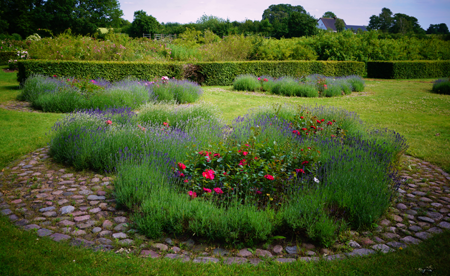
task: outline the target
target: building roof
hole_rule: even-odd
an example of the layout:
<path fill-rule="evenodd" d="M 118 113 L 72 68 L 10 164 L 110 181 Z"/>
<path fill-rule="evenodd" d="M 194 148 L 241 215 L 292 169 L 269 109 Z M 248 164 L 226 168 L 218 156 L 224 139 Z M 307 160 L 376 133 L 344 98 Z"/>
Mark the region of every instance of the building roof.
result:
<path fill-rule="evenodd" d="M 367 31 L 366 27 L 365 26 L 355 25 L 346 25 L 346 29 L 351 29 L 355 32 L 359 29 L 361 29 L 363 31 Z"/>
<path fill-rule="evenodd" d="M 335 21 L 336 23 L 336 18 L 320 18 L 319 21 L 320 19 L 328 30 L 332 30 L 336 32 Z M 345 25 L 345 20 L 344 23 Z"/>

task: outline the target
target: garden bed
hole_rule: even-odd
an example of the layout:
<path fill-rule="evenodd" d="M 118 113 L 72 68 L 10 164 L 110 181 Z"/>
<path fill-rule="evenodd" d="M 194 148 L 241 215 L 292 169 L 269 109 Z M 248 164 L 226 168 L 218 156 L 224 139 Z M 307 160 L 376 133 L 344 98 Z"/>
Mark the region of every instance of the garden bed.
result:
<path fill-rule="evenodd" d="M 331 245 L 339 234 L 351 228 L 367 227 L 385 213 L 398 183 L 395 165 L 406 148 L 404 138 L 392 131 L 367 129 L 354 113 L 332 108 L 292 106 L 262 107 L 243 117 L 236 118 L 231 126 L 223 124 L 212 109 L 205 106 L 165 107 L 157 106 L 142 110 L 137 116 L 128 109 L 93 110 L 73 113 L 55 126 L 49 152 L 56 161 L 71 165 L 78 169 L 91 169 L 102 172 L 114 172 L 117 176 L 115 183 L 115 195 L 118 205 L 135 213 L 133 220 L 140 232 L 154 239 L 165 235 L 196 235 L 212 241 L 232 243 L 251 243 L 268 240 L 281 234 L 288 236 L 304 235 L 326 246 Z M 161 110 L 169 110 L 161 116 Z"/>

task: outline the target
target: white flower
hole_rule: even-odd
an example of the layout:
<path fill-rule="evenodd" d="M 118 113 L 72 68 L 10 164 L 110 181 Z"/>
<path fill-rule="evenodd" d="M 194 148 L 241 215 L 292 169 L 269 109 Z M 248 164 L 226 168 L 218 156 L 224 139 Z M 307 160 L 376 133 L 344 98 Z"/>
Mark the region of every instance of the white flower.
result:
<path fill-rule="evenodd" d="M 319 183 L 319 181 L 315 176 L 314 178 L 314 182 Z"/>

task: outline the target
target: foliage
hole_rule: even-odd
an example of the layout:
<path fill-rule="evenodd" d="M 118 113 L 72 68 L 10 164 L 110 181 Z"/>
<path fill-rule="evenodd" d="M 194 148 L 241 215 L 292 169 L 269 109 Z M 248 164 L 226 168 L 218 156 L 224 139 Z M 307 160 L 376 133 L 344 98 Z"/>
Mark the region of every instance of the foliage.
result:
<path fill-rule="evenodd" d="M 442 24 L 430 24 L 429 28 L 426 31 L 427 34 L 449 34 L 449 30 L 446 24 L 444 23 L 440 23 Z"/>
<path fill-rule="evenodd" d="M 256 91 L 260 89 L 260 83 L 257 77 L 253 75 L 240 75 L 236 77 L 236 78 L 233 82 L 233 88 L 234 90 L 243 91 Z"/>
<path fill-rule="evenodd" d="M 387 8 L 383 8 L 379 16 L 374 15 L 370 17 L 370 21 L 367 29 L 376 30 L 380 30 L 383 32 L 407 34 L 408 33 L 422 34 L 426 32 L 419 26 L 417 18 L 400 13 L 394 14 Z"/>
<path fill-rule="evenodd" d="M 317 25 L 317 20 L 309 14 L 305 12 L 293 12 L 290 16 L 288 20 L 288 26 L 289 32 L 288 37 L 292 37 L 311 36 L 317 34 L 318 30 Z"/>
<path fill-rule="evenodd" d="M 134 12 L 134 19 L 129 30 L 129 32 L 130 36 L 135 37 L 142 37 L 143 33 L 152 35 L 156 33 L 160 30 L 160 23 L 153 16 L 149 15 L 144 11 L 143 10 L 139 10 Z"/>
<path fill-rule="evenodd" d="M 20 83 L 24 82 L 26 78 L 34 74 L 39 74 L 47 76 L 61 76 L 74 77 L 80 79 L 97 79 L 102 78 L 109 81 L 117 81 L 131 76 L 140 79 L 145 79 L 150 80 L 155 77 L 166 76 L 178 79 L 188 78 L 198 83 L 206 85 L 231 85 L 235 77 L 241 74 L 270 75 L 277 77 L 288 75 L 295 76 L 302 76 L 316 73 L 330 76 L 357 75 L 362 75 L 364 71 L 364 64 L 359 62 L 337 62 L 315 61 L 287 61 L 273 62 L 269 61 L 215 62 L 202 62 L 192 63 L 190 67 L 177 62 L 168 62 L 164 63 L 160 62 L 153 63 L 145 62 L 134 63 L 128 62 L 106 62 L 98 61 L 94 62 L 74 61 L 67 61 L 27 60 L 19 62 L 19 68 L 18 79 Z"/>
<path fill-rule="evenodd" d="M 436 78 L 450 75 L 450 61 L 446 60 L 442 61 L 437 60 L 438 61 L 378 61 L 380 62 L 375 61 L 367 62 L 367 69 L 368 77 L 374 78 L 397 79 L 408 79 L 421 77 L 432 78 Z"/>
<path fill-rule="evenodd" d="M 335 27 L 338 33 L 339 32 L 343 32 L 341 31 L 345 30 L 345 24 L 344 20 L 340 19 L 341 18 L 336 18 L 335 23 Z"/>
<path fill-rule="evenodd" d="M 81 109 L 104 109 L 114 107 L 126 107 L 135 108 L 141 104 L 151 101 L 174 101 L 180 103 L 191 103 L 196 101 L 200 96 L 202 92 L 200 87 L 192 82 L 186 81 L 168 80 L 164 76 L 162 82 L 142 82 L 130 80 L 126 80 L 114 83 L 113 84 L 103 80 L 96 80 L 68 78 L 58 78 L 55 76 L 52 78 L 37 75 L 28 78 L 24 83 L 22 92 L 19 96 L 19 99 L 31 102 L 34 108 L 43 110 L 45 112 L 70 112 Z"/>
<path fill-rule="evenodd" d="M 334 12 L 329 11 L 325 12 L 322 16 L 322 18 L 333 18 L 337 17 L 336 14 L 332 13 Z"/>
<path fill-rule="evenodd" d="M 109 109 L 105 111 L 93 110 L 73 113 L 55 125 L 50 152 L 55 160 L 73 165 L 77 169 L 91 168 L 95 170 L 116 171 L 115 193 L 118 204 L 136 212 L 135 221 L 137 228 L 151 238 L 159 238 L 164 232 L 180 235 L 192 232 L 211 240 L 220 240 L 229 242 L 265 240 L 279 227 L 293 231 L 305 229 L 309 237 L 329 246 L 341 230 L 342 220 L 333 213 L 333 207 L 344 209 L 349 213 L 348 220 L 354 227 L 365 225 L 381 215 L 387 209 L 392 191 L 391 169 L 387 167 L 405 149 L 404 138 L 390 131 L 367 133 L 354 115 L 343 110 L 316 108 L 301 106 L 276 106 L 256 109 L 250 115 L 235 119 L 231 128 L 201 118 L 195 119 L 195 123 L 180 129 L 166 122 L 137 123 L 133 114 L 128 110 Z M 357 167 L 356 175 L 341 173 Z M 189 119 L 173 110 L 172 116 L 180 116 Z M 298 204 L 305 198 L 314 199 Z M 340 191 L 335 197 L 332 191 Z M 304 130 L 307 126 L 309 135 Z"/>
<path fill-rule="evenodd" d="M 123 62 L 119 63 L 115 62 L 93 61 L 94 62 L 80 61 L 57 61 L 35 60 L 19 61 L 19 66 L 18 81 L 22 83 L 30 76 L 34 74 L 39 74 L 47 76 L 51 76 L 55 75 L 59 76 L 72 77 L 79 79 L 104 79 L 108 81 L 116 81 L 124 79 L 128 77 L 134 77 L 138 79 L 151 80 L 156 77 L 165 76 L 179 79 L 183 78 L 183 65 L 179 63 L 145 62 L 134 63 L 130 62 Z"/>
<path fill-rule="evenodd" d="M 432 91 L 439 94 L 443 94 L 450 95 L 450 78 L 446 78 L 448 79 L 440 79 L 434 82 L 432 89 Z"/>
<path fill-rule="evenodd" d="M 96 1 L 74 1 L 70 0 L 60 1 L 43 1 L 31 0 L 29 1 L 8 1 L 0 8 L 4 12 L 2 16 L 9 24 L 7 31 L 9 33 L 17 33 L 24 37 L 33 34 L 39 28 L 52 30 L 56 35 L 65 31 L 70 28 L 75 34 L 94 34 L 98 27 L 118 26 L 119 18 L 123 15 L 118 0 Z"/>

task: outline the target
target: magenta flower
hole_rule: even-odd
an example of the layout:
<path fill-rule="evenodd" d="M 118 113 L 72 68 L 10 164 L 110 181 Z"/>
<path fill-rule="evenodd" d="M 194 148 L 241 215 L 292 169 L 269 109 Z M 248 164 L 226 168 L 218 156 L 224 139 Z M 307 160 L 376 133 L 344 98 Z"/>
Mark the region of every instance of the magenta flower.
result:
<path fill-rule="evenodd" d="M 180 170 L 185 170 L 186 168 L 186 166 L 182 163 L 178 163 L 178 166 Z"/>
<path fill-rule="evenodd" d="M 271 175 L 265 175 L 264 177 L 269 180 L 274 180 L 274 177 Z"/>
<path fill-rule="evenodd" d="M 215 174 L 213 170 L 209 169 L 211 170 L 207 170 L 201 174 L 207 179 L 213 180 L 214 178 L 214 174 Z"/>
<path fill-rule="evenodd" d="M 204 191 L 208 193 L 211 193 L 212 192 L 211 189 L 205 188 L 203 188 Z"/>
<path fill-rule="evenodd" d="M 106 123 L 107 125 L 111 125 L 112 123 L 112 121 L 111 120 L 107 120 Z"/>
<path fill-rule="evenodd" d="M 214 188 L 214 191 L 218 194 L 223 194 L 223 190 L 222 192 L 221 188 Z"/>
<path fill-rule="evenodd" d="M 301 172 L 302 173 L 304 174 L 306 172 L 302 169 L 295 169 L 295 170 L 297 174 Z"/>
<path fill-rule="evenodd" d="M 255 192 L 258 194 L 262 194 L 262 192 L 258 190 Z"/>
<path fill-rule="evenodd" d="M 189 191 L 189 197 L 190 195 L 192 199 L 193 198 L 197 197 L 197 194 L 195 192 L 191 191 Z"/>

